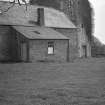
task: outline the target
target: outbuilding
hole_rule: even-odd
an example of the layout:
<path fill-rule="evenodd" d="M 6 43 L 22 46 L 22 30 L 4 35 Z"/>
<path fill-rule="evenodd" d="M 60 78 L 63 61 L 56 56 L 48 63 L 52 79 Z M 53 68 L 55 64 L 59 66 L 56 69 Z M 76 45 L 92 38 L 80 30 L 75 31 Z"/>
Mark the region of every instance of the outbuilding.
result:
<path fill-rule="evenodd" d="M 40 27 L 37 26 L 33 27 L 17 26 L 13 26 L 13 30 L 15 35 L 17 36 L 18 44 L 19 48 L 18 46 L 18 50 L 20 53 L 20 60 L 25 61 L 69 61 L 69 43 L 68 45 L 69 39 L 60 33 L 50 28 Z"/>
<path fill-rule="evenodd" d="M 20 6 L 17 4 L 16 4 L 5 13 L 1 13 L 0 16 L 0 61 L 33 61 L 31 62 L 38 61 L 69 61 L 70 57 L 70 38 L 64 34 L 63 34 L 55 29 L 60 29 L 64 28 L 65 29 L 69 29 L 76 28 L 74 24 L 68 19 L 64 13 L 54 9 L 45 7 L 28 5 L 27 10 L 26 12 L 25 5 Z M 50 14 L 51 10 L 53 12 Z M 54 17 L 55 15 L 55 19 Z"/>

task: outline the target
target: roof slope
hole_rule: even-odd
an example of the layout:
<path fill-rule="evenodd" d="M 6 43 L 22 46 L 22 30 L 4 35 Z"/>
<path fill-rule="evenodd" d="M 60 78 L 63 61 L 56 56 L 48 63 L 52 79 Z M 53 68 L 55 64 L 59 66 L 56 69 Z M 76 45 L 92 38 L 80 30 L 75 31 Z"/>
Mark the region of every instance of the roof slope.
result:
<path fill-rule="evenodd" d="M 46 8 L 44 9 L 45 19 L 45 26 L 50 27 L 64 28 L 76 28 L 76 26 L 71 22 L 73 21 L 70 21 L 66 15 L 62 12 L 58 11 L 60 10 L 51 9 L 53 8 L 48 9 L 50 8 Z"/>
<path fill-rule="evenodd" d="M 70 21 L 64 13 L 59 11 L 52 8 L 42 7 L 43 6 L 28 5 L 27 10 L 26 12 L 26 6 L 24 5 L 19 6 L 19 4 L 16 4 L 6 12 L 2 14 L 0 14 L 0 24 L 9 25 L 19 25 L 30 26 L 34 26 L 36 24 L 38 19 L 37 8 L 44 8 L 44 12 L 45 10 L 44 14 L 45 18 L 44 16 L 45 25 L 46 27 L 50 27 L 65 28 L 76 28 L 74 24 Z M 4 11 L 6 8 L 11 6 L 12 4 L 10 3 L 8 3 L 6 4 L 0 9 Z"/>
<path fill-rule="evenodd" d="M 33 6 L 28 6 L 27 12 L 26 9 L 25 5 L 18 6 L 20 5 L 18 4 L 16 4 L 6 12 L 2 14 L 0 14 L 0 24 L 9 25 L 21 25 L 30 26 L 34 26 L 34 24 L 31 24 L 30 21 L 38 22 L 37 21 L 37 9 Z M 4 11 L 7 7 L 6 6 L 10 7 L 12 4 L 9 4 L 5 5 L 5 9 L 4 10 L 4 6 L 1 10 L 3 10 Z"/>
<path fill-rule="evenodd" d="M 60 33 L 50 28 L 41 27 L 35 26 L 37 27 L 32 27 L 18 26 L 13 26 L 13 28 L 22 34 L 29 39 L 70 39 Z"/>

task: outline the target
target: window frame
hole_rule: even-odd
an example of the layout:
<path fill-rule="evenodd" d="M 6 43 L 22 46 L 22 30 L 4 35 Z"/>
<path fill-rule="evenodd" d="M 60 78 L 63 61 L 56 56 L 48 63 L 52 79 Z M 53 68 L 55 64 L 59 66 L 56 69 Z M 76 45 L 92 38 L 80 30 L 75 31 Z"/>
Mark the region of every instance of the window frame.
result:
<path fill-rule="evenodd" d="M 54 55 L 54 41 L 50 41 L 46 44 L 48 44 L 47 47 L 47 54 L 50 55 Z M 52 48 L 52 52 L 49 52 L 49 48 Z"/>

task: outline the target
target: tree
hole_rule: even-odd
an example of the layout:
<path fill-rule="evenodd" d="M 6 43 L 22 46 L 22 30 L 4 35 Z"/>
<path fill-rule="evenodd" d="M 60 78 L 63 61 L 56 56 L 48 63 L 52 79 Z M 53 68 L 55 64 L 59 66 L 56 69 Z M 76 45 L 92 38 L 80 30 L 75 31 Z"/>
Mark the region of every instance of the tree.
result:
<path fill-rule="evenodd" d="M 37 4 L 38 5 L 50 7 L 52 7 L 56 9 L 59 9 L 60 5 L 59 0 L 30 0 L 30 4 L 33 5 Z"/>
<path fill-rule="evenodd" d="M 79 5 L 79 9 L 82 20 L 83 23 L 86 31 L 87 37 L 88 35 L 89 40 L 92 40 L 92 36 L 93 22 L 93 10 L 89 1 L 87 0 L 79 0 L 80 4 Z"/>
<path fill-rule="evenodd" d="M 15 5 L 16 1 L 16 0 L 12 0 L 14 1 L 0 1 L 0 12 L 3 13 L 7 12 L 7 11 Z M 17 3 L 21 6 L 21 2 L 23 2 L 26 6 L 26 11 L 27 9 L 27 4 L 26 0 L 17 0 Z M 4 7 L 6 9 L 1 9 Z M 10 5 L 7 6 L 8 3 Z M 6 8 L 5 6 L 6 5 Z"/>

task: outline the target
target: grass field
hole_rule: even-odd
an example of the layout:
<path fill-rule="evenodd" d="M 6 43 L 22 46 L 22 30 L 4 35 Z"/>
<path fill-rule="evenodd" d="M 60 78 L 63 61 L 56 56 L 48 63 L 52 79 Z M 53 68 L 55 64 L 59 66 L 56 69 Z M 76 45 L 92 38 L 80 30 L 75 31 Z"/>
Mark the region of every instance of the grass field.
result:
<path fill-rule="evenodd" d="M 0 105 L 105 105 L 105 58 L 92 58 L 88 59 L 85 59 L 76 61 L 73 63 L 60 63 L 52 62 L 54 63 L 49 62 L 43 63 L 45 62 L 37 63 L 26 63 L 0 64 Z"/>

